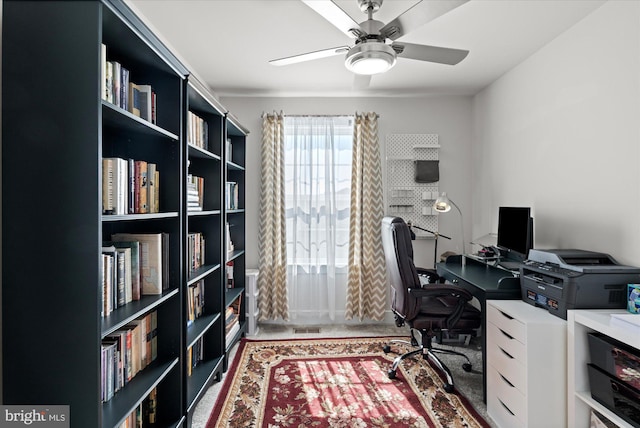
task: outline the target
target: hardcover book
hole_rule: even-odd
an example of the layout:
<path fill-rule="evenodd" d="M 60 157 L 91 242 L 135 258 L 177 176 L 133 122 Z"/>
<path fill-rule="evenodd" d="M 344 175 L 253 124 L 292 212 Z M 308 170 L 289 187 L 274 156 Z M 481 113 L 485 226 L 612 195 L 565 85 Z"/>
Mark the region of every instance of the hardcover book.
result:
<path fill-rule="evenodd" d="M 152 98 L 152 89 L 151 85 L 146 85 L 142 84 L 137 86 L 139 91 L 140 109 L 140 117 L 150 122 L 153 122 L 152 117 L 152 105 L 153 107 Z"/>
<path fill-rule="evenodd" d="M 131 300 L 139 300 L 141 292 L 140 286 L 141 282 L 140 269 L 139 241 L 109 241 L 103 242 L 103 246 L 113 246 L 119 249 L 130 249 L 130 256 L 131 296 Z"/>
<path fill-rule="evenodd" d="M 139 118 L 141 114 L 140 105 L 140 93 L 138 85 L 132 82 L 129 82 L 129 96 L 128 94 L 129 102 L 129 107 L 128 111 Z"/>
<path fill-rule="evenodd" d="M 162 294 L 163 288 L 163 271 L 165 271 L 163 260 L 163 235 L 168 235 L 163 233 L 143 234 L 118 233 L 111 236 L 112 241 L 138 241 L 140 246 L 139 254 L 140 258 L 141 286 L 141 295 L 158 295 Z M 168 251 L 168 236 L 164 239 L 167 241 L 167 253 Z"/>

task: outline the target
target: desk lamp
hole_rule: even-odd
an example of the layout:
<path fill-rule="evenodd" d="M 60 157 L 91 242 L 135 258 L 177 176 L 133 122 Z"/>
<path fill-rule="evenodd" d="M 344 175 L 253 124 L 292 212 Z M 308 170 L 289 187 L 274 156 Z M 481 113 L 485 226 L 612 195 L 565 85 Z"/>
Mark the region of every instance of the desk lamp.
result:
<path fill-rule="evenodd" d="M 460 215 L 461 228 L 462 236 L 462 254 L 466 254 L 464 236 L 463 218 L 462 213 L 460 209 L 455 202 L 451 200 L 447 197 L 446 192 L 443 192 L 436 200 L 434 204 L 434 208 L 437 212 L 441 213 L 445 213 L 450 211 L 453 205 L 458 211 Z"/>

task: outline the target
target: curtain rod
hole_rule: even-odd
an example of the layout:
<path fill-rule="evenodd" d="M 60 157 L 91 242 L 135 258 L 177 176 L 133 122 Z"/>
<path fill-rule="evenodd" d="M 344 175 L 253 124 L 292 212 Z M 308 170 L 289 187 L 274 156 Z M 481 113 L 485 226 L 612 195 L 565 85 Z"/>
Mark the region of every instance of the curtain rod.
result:
<path fill-rule="evenodd" d="M 314 114 L 310 115 L 290 114 L 284 114 L 284 116 L 297 117 L 352 117 L 356 114 L 330 114 L 318 115 Z"/>
<path fill-rule="evenodd" d="M 354 117 L 357 113 L 357 112 L 353 114 L 334 114 L 312 115 L 306 114 L 308 115 L 300 114 L 285 114 L 281 112 L 279 113 L 283 115 L 283 116 L 296 117 Z M 268 113 L 264 112 L 262 114 L 263 116 Z M 380 117 L 377 113 L 376 116 L 378 118 Z"/>

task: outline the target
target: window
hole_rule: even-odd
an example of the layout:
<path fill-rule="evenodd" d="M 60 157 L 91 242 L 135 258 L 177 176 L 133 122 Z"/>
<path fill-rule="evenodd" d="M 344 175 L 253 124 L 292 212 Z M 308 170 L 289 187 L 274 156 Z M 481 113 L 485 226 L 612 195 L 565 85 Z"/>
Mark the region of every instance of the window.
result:
<path fill-rule="evenodd" d="M 346 268 L 348 262 L 349 240 L 349 220 L 353 126 L 353 117 L 345 116 L 286 116 L 284 121 L 285 129 L 285 196 L 287 235 L 287 253 L 288 263 L 307 273 L 321 273 L 332 268 Z"/>

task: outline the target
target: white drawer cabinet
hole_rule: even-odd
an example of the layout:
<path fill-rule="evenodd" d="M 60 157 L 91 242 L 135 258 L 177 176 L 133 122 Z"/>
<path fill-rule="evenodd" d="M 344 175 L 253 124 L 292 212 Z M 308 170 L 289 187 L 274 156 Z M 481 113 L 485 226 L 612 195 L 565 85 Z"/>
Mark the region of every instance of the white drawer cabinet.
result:
<path fill-rule="evenodd" d="M 487 323 L 486 327 L 487 389 L 487 410 L 490 417 L 501 427 L 540 427 L 549 428 L 566 426 L 566 321 L 548 313 L 545 309 L 537 308 L 518 300 L 488 300 L 486 309 Z"/>
<path fill-rule="evenodd" d="M 259 329 L 258 324 L 259 310 L 258 305 L 259 291 L 257 283 L 259 272 L 257 269 L 246 269 L 246 288 L 245 292 L 246 300 L 246 315 L 247 327 L 246 334 L 249 336 L 253 336 L 257 334 Z"/>

